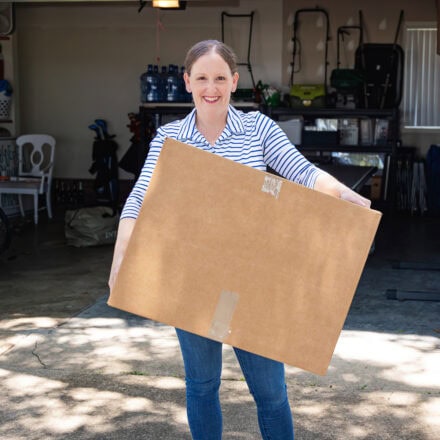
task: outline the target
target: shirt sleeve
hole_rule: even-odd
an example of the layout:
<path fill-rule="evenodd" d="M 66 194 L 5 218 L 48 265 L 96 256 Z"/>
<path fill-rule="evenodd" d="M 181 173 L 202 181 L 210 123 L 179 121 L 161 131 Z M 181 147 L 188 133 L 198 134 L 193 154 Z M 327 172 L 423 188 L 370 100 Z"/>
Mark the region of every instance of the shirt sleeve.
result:
<path fill-rule="evenodd" d="M 156 135 L 151 142 L 149 152 L 138 179 L 135 184 L 126 201 L 121 214 L 121 219 L 126 218 L 132 218 L 136 219 L 138 216 L 155 167 L 164 141 L 166 136 L 163 130 L 159 128 Z"/>
<path fill-rule="evenodd" d="M 271 119 L 267 116 L 261 113 L 257 119 L 257 128 L 260 132 L 264 160 L 267 165 L 285 178 L 313 189 L 316 179 L 321 171 L 304 157 L 289 140 L 283 130 Z"/>

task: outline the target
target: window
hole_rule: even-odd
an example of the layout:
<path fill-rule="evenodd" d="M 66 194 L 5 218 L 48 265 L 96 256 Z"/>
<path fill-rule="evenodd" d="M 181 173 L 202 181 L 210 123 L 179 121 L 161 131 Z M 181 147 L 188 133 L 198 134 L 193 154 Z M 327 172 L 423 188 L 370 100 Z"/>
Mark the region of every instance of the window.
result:
<path fill-rule="evenodd" d="M 405 68 L 404 83 L 403 106 L 403 120 L 405 128 L 440 128 L 440 56 L 436 55 L 437 41 L 437 28 L 435 24 L 431 25 L 426 25 L 420 26 L 408 26 L 406 30 L 405 53 Z"/>

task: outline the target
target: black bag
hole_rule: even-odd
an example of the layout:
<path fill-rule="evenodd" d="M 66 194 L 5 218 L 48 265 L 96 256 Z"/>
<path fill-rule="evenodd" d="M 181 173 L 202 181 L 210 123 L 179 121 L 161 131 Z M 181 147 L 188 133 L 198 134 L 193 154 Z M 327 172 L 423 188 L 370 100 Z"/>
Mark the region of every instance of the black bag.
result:
<path fill-rule="evenodd" d="M 426 159 L 426 170 L 427 190 L 427 194 L 428 208 L 429 212 L 436 215 L 440 214 L 440 145 L 431 145 L 428 151 Z"/>
<path fill-rule="evenodd" d="M 366 43 L 359 46 L 356 51 L 355 58 L 355 70 L 363 71 L 366 84 L 365 90 L 367 99 L 361 99 L 360 103 L 364 108 L 381 109 L 394 108 L 399 106 L 402 96 L 403 84 L 404 52 L 400 45 L 394 44 Z"/>

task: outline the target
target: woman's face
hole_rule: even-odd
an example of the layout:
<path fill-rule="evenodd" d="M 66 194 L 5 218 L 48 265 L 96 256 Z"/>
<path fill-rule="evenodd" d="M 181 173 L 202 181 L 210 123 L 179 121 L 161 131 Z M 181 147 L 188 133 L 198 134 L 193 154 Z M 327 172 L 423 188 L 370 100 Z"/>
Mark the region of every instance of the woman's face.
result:
<path fill-rule="evenodd" d="M 221 56 L 214 52 L 211 52 L 200 57 L 192 66 L 190 74 L 185 73 L 184 77 L 187 91 L 192 93 L 194 103 L 198 112 L 210 116 L 223 115 L 227 110 L 230 100 L 231 93 L 237 89 L 238 73 L 232 73 L 228 65 Z"/>

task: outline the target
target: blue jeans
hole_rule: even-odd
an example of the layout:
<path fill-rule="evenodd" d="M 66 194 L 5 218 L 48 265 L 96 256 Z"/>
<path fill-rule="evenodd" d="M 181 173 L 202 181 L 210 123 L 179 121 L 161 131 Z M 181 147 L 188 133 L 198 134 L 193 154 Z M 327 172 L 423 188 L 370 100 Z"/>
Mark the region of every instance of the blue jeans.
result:
<path fill-rule="evenodd" d="M 219 397 L 219 389 L 221 381 L 222 359 L 222 344 L 218 342 L 184 331 L 180 329 L 176 329 L 182 353 L 185 368 L 187 409 L 188 420 L 193 440 L 222 440 L 222 416 Z M 286 387 L 283 364 L 245 351 L 234 347 L 234 350 L 251 393 L 257 405 L 258 421 L 263 440 L 294 440 L 293 423 Z"/>

